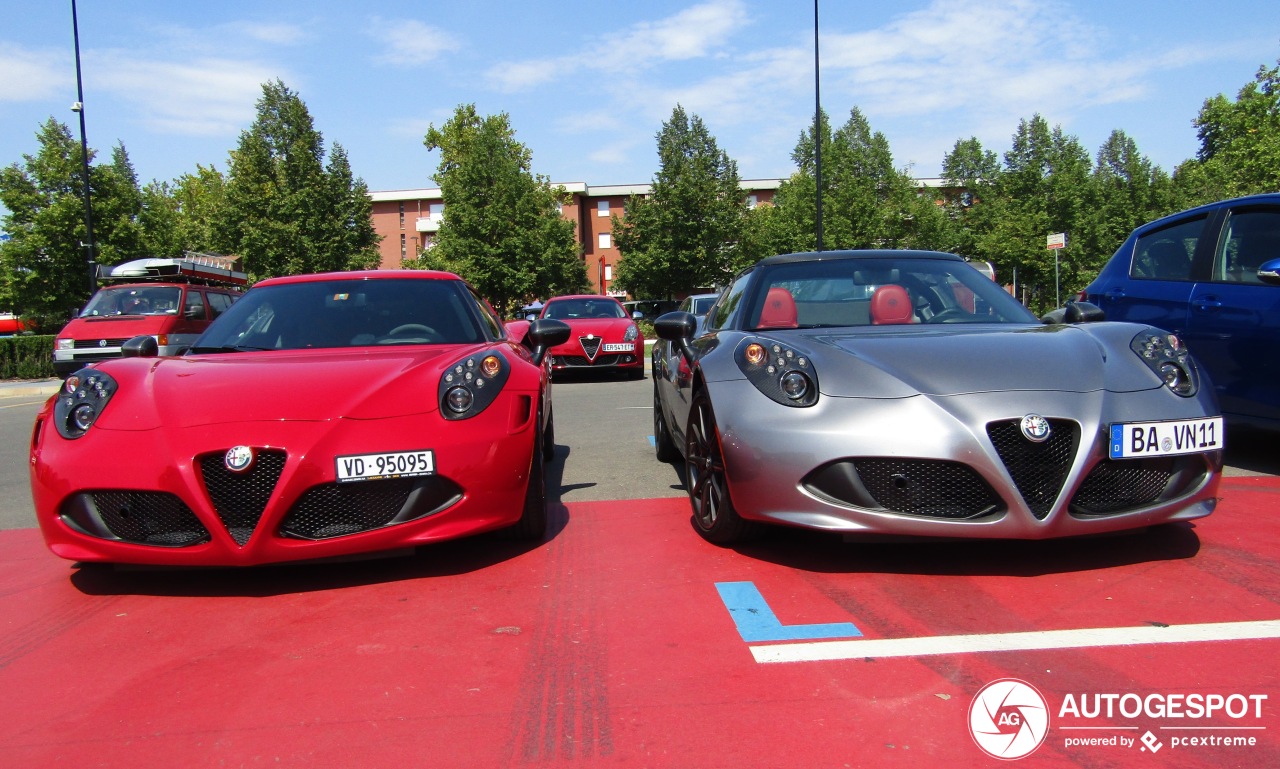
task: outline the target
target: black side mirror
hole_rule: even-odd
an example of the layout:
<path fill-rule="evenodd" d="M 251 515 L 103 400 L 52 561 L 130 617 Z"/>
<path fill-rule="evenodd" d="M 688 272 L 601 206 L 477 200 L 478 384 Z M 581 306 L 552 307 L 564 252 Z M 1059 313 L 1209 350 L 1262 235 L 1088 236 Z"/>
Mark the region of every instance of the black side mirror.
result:
<path fill-rule="evenodd" d="M 697 318 L 688 312 L 674 311 L 660 316 L 654 323 L 655 332 L 659 338 L 673 342 L 687 361 L 692 365 L 694 356 L 690 343 L 697 333 L 699 324 Z"/>
<path fill-rule="evenodd" d="M 535 363 L 540 365 L 548 349 L 557 345 L 564 344 L 570 338 L 571 330 L 569 325 L 559 320 L 543 318 L 531 322 L 525 337 L 526 344 L 530 345 Z"/>
<path fill-rule="evenodd" d="M 123 357 L 156 357 L 159 353 L 159 346 L 155 337 L 146 335 L 140 335 L 129 339 L 121 345 L 121 350 Z"/>
<path fill-rule="evenodd" d="M 1068 301 L 1063 307 L 1053 310 L 1041 317 L 1041 321 L 1046 324 L 1057 324 L 1064 323 L 1071 324 L 1105 321 L 1105 311 L 1096 305 L 1089 302 Z"/>

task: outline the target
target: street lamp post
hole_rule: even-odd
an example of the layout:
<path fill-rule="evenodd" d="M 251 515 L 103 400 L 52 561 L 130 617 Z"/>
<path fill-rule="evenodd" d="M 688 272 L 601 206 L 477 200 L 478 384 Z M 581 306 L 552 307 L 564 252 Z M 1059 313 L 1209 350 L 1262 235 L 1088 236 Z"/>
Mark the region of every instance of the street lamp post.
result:
<path fill-rule="evenodd" d="M 86 125 L 84 110 L 76 0 L 72 0 L 73 31 L 76 67 L 77 93 L 77 101 L 72 106 L 72 110 L 78 113 L 82 153 L 83 193 L 85 213 L 86 241 L 81 244 L 86 250 L 86 258 L 90 295 L 96 290 L 96 266 L 90 191 L 90 172 L 87 146 Z"/>
<path fill-rule="evenodd" d="M 814 0 L 814 43 L 815 65 L 815 111 L 814 120 L 816 204 L 815 219 L 816 251 L 823 252 L 823 221 L 821 151 L 821 120 L 818 21 L 818 0 Z"/>

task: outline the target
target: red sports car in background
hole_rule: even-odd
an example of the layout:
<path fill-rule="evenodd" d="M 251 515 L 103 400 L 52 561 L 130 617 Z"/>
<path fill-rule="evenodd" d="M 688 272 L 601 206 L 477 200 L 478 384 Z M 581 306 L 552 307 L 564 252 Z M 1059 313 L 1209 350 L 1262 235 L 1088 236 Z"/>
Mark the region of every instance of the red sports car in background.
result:
<path fill-rule="evenodd" d="M 605 370 L 626 372 L 632 379 L 641 379 L 644 375 L 644 336 L 619 301 L 611 297 L 596 295 L 567 295 L 550 299 L 542 308 L 540 318 L 560 320 L 568 324 L 571 330 L 570 338 L 564 343 L 551 347 L 549 354 L 553 371 L 601 371 Z"/>
<path fill-rule="evenodd" d="M 286 277 L 261 281 L 219 317 L 184 356 L 158 357 L 154 337 L 137 337 L 124 344 L 124 358 L 103 361 L 73 374 L 37 417 L 30 458 L 33 498 L 42 532 L 53 553 L 72 560 L 175 565 L 249 565 L 397 549 L 497 529 L 537 540 L 546 527 L 544 463 L 554 444 L 549 375 L 543 359 L 548 347 L 568 340 L 569 327 L 557 321 L 535 320 L 521 345 L 511 340 L 490 308 L 455 274 L 421 271 L 371 271 Z"/>

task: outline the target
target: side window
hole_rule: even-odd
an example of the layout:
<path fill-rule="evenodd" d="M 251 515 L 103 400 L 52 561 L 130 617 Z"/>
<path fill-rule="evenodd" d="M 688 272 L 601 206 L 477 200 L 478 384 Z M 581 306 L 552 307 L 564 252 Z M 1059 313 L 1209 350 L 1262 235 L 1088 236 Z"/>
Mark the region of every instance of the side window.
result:
<path fill-rule="evenodd" d="M 748 282 L 752 272 L 746 272 L 739 276 L 730 288 L 712 308 L 707 317 L 707 329 L 721 329 L 726 327 L 735 319 Z"/>
<path fill-rule="evenodd" d="M 1142 235 L 1136 243 L 1130 274 L 1132 278 L 1142 279 L 1187 281 L 1191 279 L 1191 261 L 1205 224 L 1205 217 L 1199 217 Z"/>
<path fill-rule="evenodd" d="M 183 316 L 190 319 L 197 320 L 204 320 L 207 318 L 205 310 L 205 305 L 202 292 L 191 287 L 188 287 L 185 297 L 183 309 Z"/>
<path fill-rule="evenodd" d="M 215 319 L 228 309 L 234 300 L 232 296 L 217 292 L 211 292 L 207 294 L 211 319 Z"/>
<path fill-rule="evenodd" d="M 1265 261 L 1280 258 L 1280 210 L 1256 210 L 1234 211 L 1230 214 L 1223 237 L 1215 254 L 1211 277 L 1214 281 L 1237 282 L 1261 284 L 1257 274 L 1258 269 Z"/>

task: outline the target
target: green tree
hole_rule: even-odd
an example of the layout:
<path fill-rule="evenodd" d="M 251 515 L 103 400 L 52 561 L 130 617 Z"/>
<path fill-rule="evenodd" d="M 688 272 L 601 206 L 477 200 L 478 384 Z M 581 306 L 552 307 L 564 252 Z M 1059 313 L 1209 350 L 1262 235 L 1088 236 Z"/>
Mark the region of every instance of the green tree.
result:
<path fill-rule="evenodd" d="M 564 190 L 553 189 L 546 178 L 531 172 L 531 152 L 516 140 L 506 113 L 482 118 L 472 104 L 458 106 L 452 118 L 441 127 L 431 125 L 423 141 L 428 149 L 441 151 L 436 177 L 444 203 L 443 219 L 435 245 L 408 266 L 448 269 L 466 278 L 506 318 L 528 299 L 586 290 L 587 275 L 574 234 L 573 224 L 562 217 L 559 208 Z"/>
<path fill-rule="evenodd" d="M 1177 210 L 1169 175 L 1139 152 L 1136 142 L 1122 131 L 1114 130 L 1098 152 L 1088 188 L 1087 213 L 1077 225 L 1073 243 L 1082 255 L 1082 280 L 1091 280 L 1133 229 L 1143 223 Z"/>
<path fill-rule="evenodd" d="M 252 280 L 279 275 L 368 268 L 378 264 L 377 237 L 372 225 L 366 185 L 353 177 L 345 152 L 337 143 L 326 166 L 323 140 L 301 98 L 278 80 L 264 85 L 254 124 L 241 134 L 237 149 L 231 153 L 224 203 L 215 216 L 214 245 L 218 251 L 240 255 Z"/>
<path fill-rule="evenodd" d="M 83 157 L 81 147 L 65 125 L 51 118 L 35 134 L 40 147 L 35 155 L 24 155 L 24 162 L 0 169 L 0 201 L 8 211 L 0 226 L 12 238 L 0 244 L 0 305 L 14 310 L 43 328 L 57 330 L 72 311 L 88 299 L 89 289 L 83 192 Z M 90 149 L 90 191 L 97 262 L 114 264 L 144 255 L 139 219 L 141 196 L 133 169 L 123 146 L 116 146 L 110 165 L 93 165 L 94 152 Z"/>
<path fill-rule="evenodd" d="M 904 248 L 939 248 L 950 242 L 947 219 L 932 197 L 923 194 L 909 174 L 894 167 L 892 154 L 885 135 L 872 130 L 866 117 L 855 106 L 845 124 L 832 133 L 825 112 L 819 115 L 818 129 L 822 144 L 823 249 Z M 812 126 L 803 132 L 791 156 L 799 170 L 781 185 L 774 199 L 780 210 L 769 235 L 773 248 L 780 252 L 816 249 L 817 197 L 816 193 L 817 147 Z"/>
<path fill-rule="evenodd" d="M 1254 81 L 1241 88 L 1234 102 L 1221 94 L 1206 100 L 1195 121 L 1201 145 L 1196 158 L 1180 165 L 1174 174 L 1180 207 L 1280 189 L 1280 59 L 1275 67 L 1259 67 Z"/>
<path fill-rule="evenodd" d="M 614 284 L 635 296 L 660 298 L 726 283 L 736 263 L 736 251 L 743 232 L 745 202 L 735 162 L 719 147 L 702 120 L 677 105 L 656 136 L 660 164 L 648 198 L 633 196 L 625 205 L 625 218 L 613 217 L 614 238 L 622 256 Z"/>
<path fill-rule="evenodd" d="M 212 166 L 197 165 L 195 174 L 185 174 L 171 183 L 153 182 L 142 189 L 142 221 L 147 253 L 160 257 L 179 257 L 184 251 L 207 252 L 216 251 L 218 223 L 225 200 L 226 179 Z"/>

